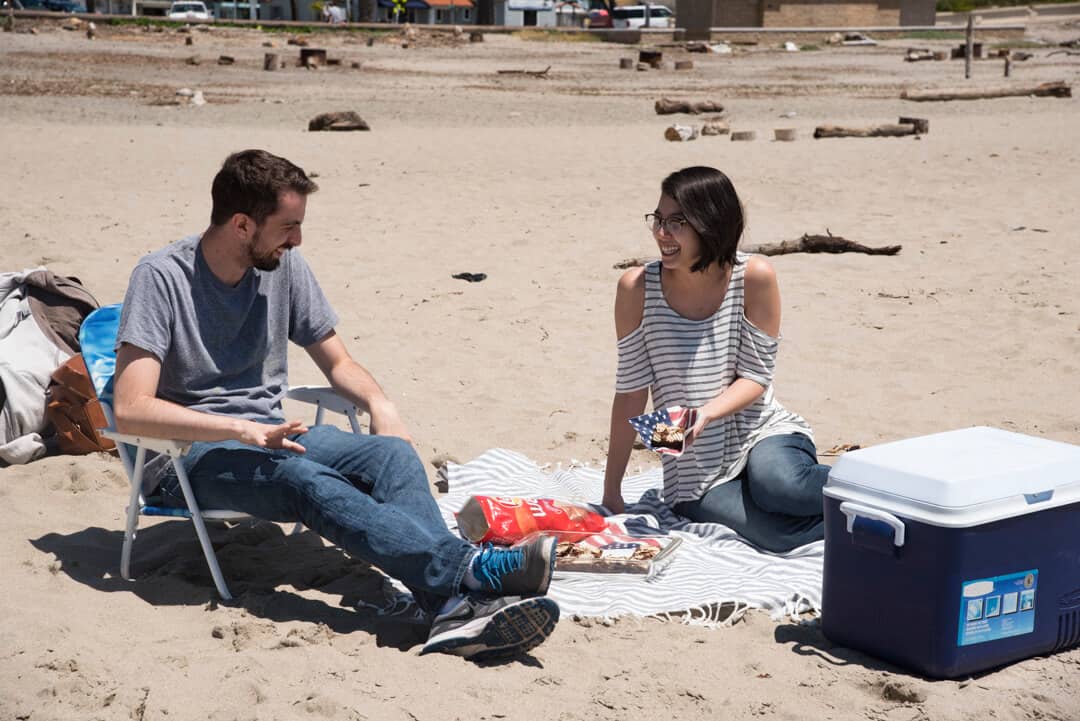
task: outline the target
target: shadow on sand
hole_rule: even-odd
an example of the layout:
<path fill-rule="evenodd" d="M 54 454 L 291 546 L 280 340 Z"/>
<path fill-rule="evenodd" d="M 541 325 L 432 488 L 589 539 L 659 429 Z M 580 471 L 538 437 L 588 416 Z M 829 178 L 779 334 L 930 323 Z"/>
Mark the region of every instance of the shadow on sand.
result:
<path fill-rule="evenodd" d="M 140 528 L 133 550 L 131 582 L 119 577 L 119 564 L 123 533 L 92 527 L 66 535 L 53 533 L 29 541 L 35 548 L 58 558 L 60 573 L 99 591 L 132 593 L 152 605 L 200 605 L 215 604 L 243 608 L 254 616 L 275 622 L 298 621 L 324 624 L 337 635 L 364 631 L 375 636 L 378 645 L 407 650 L 426 640 L 427 627 L 400 617 L 381 617 L 367 607 L 384 607 L 389 599 L 386 578 L 364 562 L 351 558 L 337 548 L 325 545 L 320 537 L 310 531 L 289 535 L 274 523 L 243 524 L 229 529 L 222 524 L 207 524 L 211 540 L 234 600 L 226 602 L 219 599 L 193 529 L 185 522 L 164 522 Z M 321 600 L 307 598 L 282 586 L 340 596 L 340 604 L 335 607 Z"/>

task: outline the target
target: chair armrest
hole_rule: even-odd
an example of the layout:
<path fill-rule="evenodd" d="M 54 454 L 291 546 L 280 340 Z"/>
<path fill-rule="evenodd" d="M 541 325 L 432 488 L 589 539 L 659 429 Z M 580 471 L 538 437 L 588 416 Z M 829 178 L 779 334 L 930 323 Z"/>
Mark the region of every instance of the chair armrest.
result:
<path fill-rule="evenodd" d="M 100 431 L 106 437 L 111 439 L 117 443 L 140 447 L 175 458 L 186 454 L 190 448 L 191 442 L 123 434 L 110 429 Z"/>
<path fill-rule="evenodd" d="M 339 395 L 329 386 L 304 386 L 291 387 L 286 394 L 286 398 L 319 406 L 326 410 L 346 415 L 351 412 L 360 414 L 360 409 L 350 402 Z"/>

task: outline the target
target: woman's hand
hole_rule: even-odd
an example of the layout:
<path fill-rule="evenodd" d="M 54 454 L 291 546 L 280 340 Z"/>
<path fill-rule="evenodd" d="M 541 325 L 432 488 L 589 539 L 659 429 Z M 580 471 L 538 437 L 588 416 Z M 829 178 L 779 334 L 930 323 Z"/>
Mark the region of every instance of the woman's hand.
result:
<path fill-rule="evenodd" d="M 262 448 L 287 450 L 302 454 L 307 450 L 303 446 L 287 437 L 291 435 L 306 433 L 309 429 L 302 421 L 292 421 L 276 425 L 272 425 L 250 421 L 243 421 L 238 440 L 246 444 Z"/>
<path fill-rule="evenodd" d="M 685 432 L 683 445 L 684 449 L 689 448 L 711 420 L 706 415 L 703 408 L 698 410 L 695 423 L 692 427 Z"/>

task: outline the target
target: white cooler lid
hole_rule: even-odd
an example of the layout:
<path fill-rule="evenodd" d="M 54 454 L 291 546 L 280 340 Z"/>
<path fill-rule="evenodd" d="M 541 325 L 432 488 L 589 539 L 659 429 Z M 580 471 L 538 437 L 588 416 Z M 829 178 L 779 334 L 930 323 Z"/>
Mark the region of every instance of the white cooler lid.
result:
<path fill-rule="evenodd" d="M 829 497 L 865 502 L 938 525 L 968 526 L 1080 501 L 1080 447 L 1060 442 L 987 427 L 973 427 L 887 443 L 843 454 L 831 470 L 825 492 Z"/>

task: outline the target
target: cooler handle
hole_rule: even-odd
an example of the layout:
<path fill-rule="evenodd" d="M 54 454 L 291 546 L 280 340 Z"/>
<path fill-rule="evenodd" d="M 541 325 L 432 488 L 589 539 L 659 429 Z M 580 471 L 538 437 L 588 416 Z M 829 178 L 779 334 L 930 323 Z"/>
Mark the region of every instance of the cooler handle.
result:
<path fill-rule="evenodd" d="M 905 525 L 899 518 L 887 512 L 863 505 L 850 502 L 841 502 L 839 509 L 846 517 L 847 521 L 846 526 L 847 532 L 852 533 L 855 519 L 860 516 L 885 523 L 894 530 L 894 545 L 901 548 L 905 542 Z"/>

